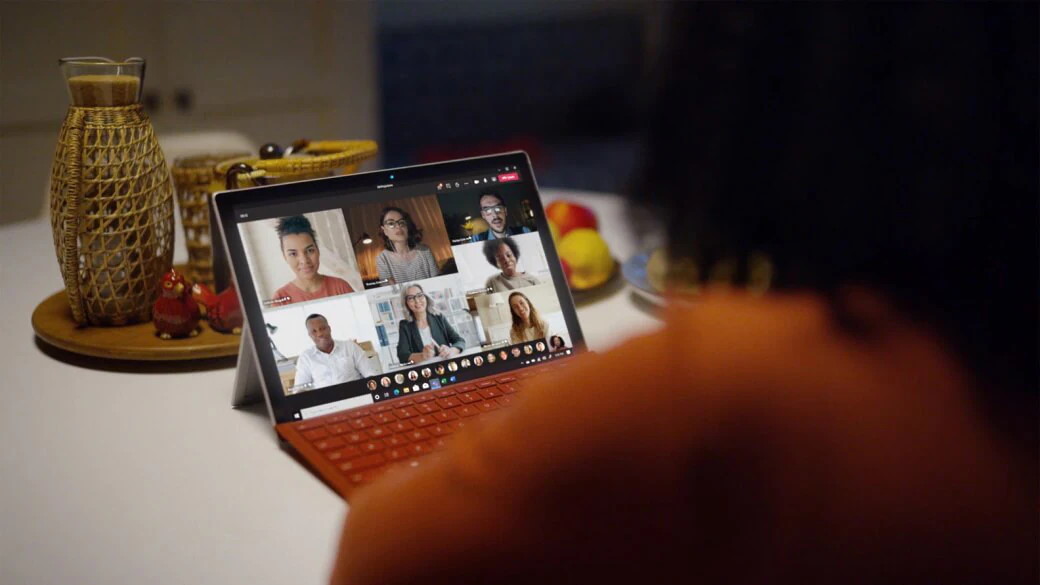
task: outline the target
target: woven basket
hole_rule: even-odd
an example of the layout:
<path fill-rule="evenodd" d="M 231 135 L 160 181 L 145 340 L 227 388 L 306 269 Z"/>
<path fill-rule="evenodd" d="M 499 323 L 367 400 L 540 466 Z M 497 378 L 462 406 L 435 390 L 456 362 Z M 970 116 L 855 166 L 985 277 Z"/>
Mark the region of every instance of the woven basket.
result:
<path fill-rule="evenodd" d="M 173 240 L 173 191 L 169 170 L 150 123 L 139 104 L 115 107 L 70 107 L 60 132 L 51 175 L 51 221 L 55 248 L 74 320 L 79 324 L 118 325 L 150 320 L 152 305 L 158 293 L 158 281 L 172 265 Z"/>
<path fill-rule="evenodd" d="M 309 142 L 290 157 L 265 159 L 253 157 L 224 160 L 216 165 L 215 181 L 210 187 L 212 191 L 241 188 L 259 184 L 281 183 L 355 172 L 360 163 L 375 156 L 378 151 L 377 142 L 369 140 L 349 141 L 321 141 Z M 217 290 L 222 290 L 231 284 L 230 271 L 222 239 L 215 234 L 211 237 L 212 251 L 212 270 L 213 284 Z M 238 164 L 245 164 L 249 172 L 227 172 Z M 210 222 L 216 222 L 211 216 Z"/>
<path fill-rule="evenodd" d="M 220 189 L 245 187 L 260 183 L 265 184 L 287 182 L 329 176 L 336 173 L 349 174 L 356 171 L 360 163 L 375 156 L 378 151 L 377 142 L 369 140 L 357 140 L 355 141 L 320 141 L 308 142 L 305 147 L 296 152 L 303 154 L 282 158 L 262 159 L 254 157 L 229 160 L 224 161 L 217 166 L 218 175 L 224 177 L 231 166 L 238 163 L 245 163 L 253 169 L 251 172 L 238 174 L 220 186 Z"/>
<path fill-rule="evenodd" d="M 187 279 L 192 282 L 202 282 L 210 286 L 214 285 L 211 235 L 210 226 L 210 202 L 214 184 L 223 184 L 223 176 L 217 174 L 216 167 L 220 162 L 230 159 L 240 159 L 248 157 L 248 153 L 238 152 L 211 153 L 177 159 L 174 164 L 172 170 L 188 255 Z"/>

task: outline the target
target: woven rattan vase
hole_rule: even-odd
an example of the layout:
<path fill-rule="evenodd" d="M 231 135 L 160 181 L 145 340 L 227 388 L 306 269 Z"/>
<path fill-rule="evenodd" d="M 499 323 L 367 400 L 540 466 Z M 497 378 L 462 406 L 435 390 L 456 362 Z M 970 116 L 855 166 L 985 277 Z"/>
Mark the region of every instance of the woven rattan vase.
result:
<path fill-rule="evenodd" d="M 101 58 L 62 59 L 72 101 L 61 129 L 51 173 L 51 221 L 56 252 L 74 320 L 79 324 L 118 325 L 150 320 L 160 278 L 172 265 L 173 237 L 173 191 L 170 173 L 150 123 L 138 102 L 145 64 L 140 59 L 117 63 Z"/>

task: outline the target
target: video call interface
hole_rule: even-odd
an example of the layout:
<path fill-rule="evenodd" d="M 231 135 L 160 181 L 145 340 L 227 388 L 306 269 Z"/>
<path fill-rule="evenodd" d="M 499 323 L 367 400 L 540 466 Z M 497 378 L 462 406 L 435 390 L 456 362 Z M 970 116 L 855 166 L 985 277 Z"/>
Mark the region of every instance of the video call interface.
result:
<path fill-rule="evenodd" d="M 507 363 L 519 367 L 570 354 L 573 348 L 532 207 L 534 193 L 513 166 L 463 180 L 432 182 L 429 194 L 396 199 L 390 190 L 381 199 L 296 215 L 241 222 L 238 227 L 284 395 L 289 396 L 342 384 L 347 396 L 370 396 L 373 403 L 429 390 L 491 373 L 490 365 Z"/>

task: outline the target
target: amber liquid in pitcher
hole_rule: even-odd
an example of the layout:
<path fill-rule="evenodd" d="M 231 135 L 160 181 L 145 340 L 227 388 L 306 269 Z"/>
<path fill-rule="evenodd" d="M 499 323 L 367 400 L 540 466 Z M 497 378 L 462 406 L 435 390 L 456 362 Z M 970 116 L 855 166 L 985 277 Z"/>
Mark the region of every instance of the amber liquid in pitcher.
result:
<path fill-rule="evenodd" d="M 67 79 L 70 94 L 74 105 L 86 107 L 125 106 L 136 103 L 140 85 L 140 81 L 138 77 L 130 75 L 79 75 Z"/>

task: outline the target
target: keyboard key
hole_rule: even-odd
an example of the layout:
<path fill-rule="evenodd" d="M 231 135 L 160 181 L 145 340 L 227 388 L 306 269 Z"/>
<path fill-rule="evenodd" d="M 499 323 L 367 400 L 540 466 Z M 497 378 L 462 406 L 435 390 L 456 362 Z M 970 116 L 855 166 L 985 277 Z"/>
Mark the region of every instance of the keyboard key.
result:
<path fill-rule="evenodd" d="M 384 449 L 384 445 L 382 441 L 376 440 L 365 442 L 358 445 L 358 448 L 364 453 L 373 453 L 381 451 Z"/>
<path fill-rule="evenodd" d="M 436 413 L 432 416 L 439 421 L 445 422 L 459 418 L 456 414 L 450 410 L 443 410 Z"/>
<path fill-rule="evenodd" d="M 471 392 L 477 389 L 474 384 L 467 384 L 458 387 L 457 389 L 458 393 L 462 393 Z"/>
<path fill-rule="evenodd" d="M 349 421 L 350 425 L 357 430 L 362 430 L 370 428 L 375 426 L 376 422 L 370 417 L 365 417 Z"/>
<path fill-rule="evenodd" d="M 374 453 L 374 454 L 362 456 L 339 464 L 340 470 L 346 473 L 367 469 L 379 466 L 386 462 L 386 458 L 381 453 Z"/>
<path fill-rule="evenodd" d="M 498 409 L 500 407 L 496 402 L 488 400 L 474 404 L 483 412 L 490 412 Z"/>
<path fill-rule="evenodd" d="M 466 404 L 483 400 L 480 396 L 474 392 L 469 392 L 463 393 L 457 396 L 460 401 Z"/>
<path fill-rule="evenodd" d="M 386 457 L 392 461 L 397 461 L 410 456 L 410 455 L 406 448 L 401 447 L 399 448 L 391 448 L 385 452 Z"/>
<path fill-rule="evenodd" d="M 327 417 L 325 419 L 326 424 L 335 424 L 344 422 L 348 420 L 349 416 L 343 412 L 338 414 L 334 414 Z"/>
<path fill-rule="evenodd" d="M 481 381 L 476 384 L 477 388 L 485 388 L 492 387 L 496 385 L 496 382 L 492 380 L 484 380 L 486 381 Z"/>
<path fill-rule="evenodd" d="M 339 435 L 352 431 L 351 427 L 346 423 L 340 423 L 331 425 L 327 428 L 330 433 L 334 435 Z"/>
<path fill-rule="evenodd" d="M 504 394 L 512 394 L 518 391 L 518 385 L 510 383 L 511 384 L 503 384 L 498 387 Z"/>
<path fill-rule="evenodd" d="M 441 410 L 440 406 L 435 402 L 428 402 L 430 403 L 420 404 L 415 407 L 417 411 L 423 414 L 431 414 L 440 410 Z"/>
<path fill-rule="evenodd" d="M 407 434 L 400 434 L 398 435 L 393 435 L 385 439 L 384 440 L 384 444 L 388 447 L 400 447 L 405 445 L 409 443 L 410 439 Z"/>
<path fill-rule="evenodd" d="M 349 481 L 356 486 L 367 484 L 376 479 L 384 474 L 386 470 L 382 468 L 378 468 L 374 469 L 370 469 L 362 472 L 356 472 L 348 476 Z"/>
<path fill-rule="evenodd" d="M 414 428 L 412 424 L 407 421 L 397 421 L 388 425 L 389 429 L 396 433 L 401 433 L 405 432 Z"/>
<path fill-rule="evenodd" d="M 329 433 L 324 427 L 304 431 L 301 433 L 304 438 L 311 442 L 328 437 Z"/>
<path fill-rule="evenodd" d="M 413 441 L 421 441 L 429 438 L 430 436 L 426 431 L 419 429 L 411 431 L 406 435 Z"/>
<path fill-rule="evenodd" d="M 326 452 L 325 454 L 328 459 L 332 461 L 337 461 L 350 459 L 361 455 L 361 450 L 354 446 L 348 446 L 337 450 Z"/>
<path fill-rule="evenodd" d="M 364 417 L 372 413 L 371 409 L 365 408 L 360 408 L 358 409 L 352 410 L 345 414 L 351 419 L 355 419 Z"/>
<path fill-rule="evenodd" d="M 424 455 L 432 452 L 431 446 L 425 442 L 420 442 L 418 443 L 414 443 L 408 446 L 409 452 L 413 455 Z"/>
<path fill-rule="evenodd" d="M 429 426 L 436 423 L 438 421 L 433 416 L 427 415 L 422 415 L 410 420 L 417 427 L 424 427 Z"/>
<path fill-rule="evenodd" d="M 437 424 L 426 429 L 432 435 L 436 437 L 440 437 L 451 434 L 453 431 L 449 426 L 442 424 Z"/>
<path fill-rule="evenodd" d="M 447 423 L 448 426 L 454 430 L 452 431 L 458 431 L 466 425 L 466 421 L 460 418 L 460 419 L 452 421 Z"/>
<path fill-rule="evenodd" d="M 452 411 L 461 417 L 468 417 L 477 415 L 480 411 L 472 405 L 466 404 L 455 409 Z"/>
<path fill-rule="evenodd" d="M 356 431 L 354 432 L 348 433 L 342 436 L 347 442 L 351 444 L 355 444 L 363 442 L 369 439 L 366 434 Z"/>
<path fill-rule="evenodd" d="M 431 446 L 434 450 L 446 448 L 447 444 L 447 439 L 443 437 L 439 437 L 430 441 Z"/>
<path fill-rule="evenodd" d="M 369 436 L 376 439 L 383 438 L 390 435 L 392 432 L 385 427 L 373 427 L 367 431 Z"/>
<path fill-rule="evenodd" d="M 440 398 L 447 398 L 456 394 L 456 389 L 443 389 L 433 393 L 435 397 Z"/>
<path fill-rule="evenodd" d="M 393 410 L 391 409 L 395 408 L 387 404 L 382 404 L 372 409 L 372 413 L 383 413 Z"/>
<path fill-rule="evenodd" d="M 371 417 L 374 421 L 380 424 L 388 424 L 393 422 L 397 420 L 393 414 L 389 412 L 383 412 L 375 414 Z"/>
<path fill-rule="evenodd" d="M 456 397 L 450 397 L 437 400 L 438 405 L 443 408 L 446 409 L 454 408 L 462 404 Z"/>
<path fill-rule="evenodd" d="M 326 451 L 344 446 L 347 443 L 336 437 L 329 437 L 329 438 L 320 440 L 314 443 L 314 446 L 321 451 Z"/>
<path fill-rule="evenodd" d="M 418 415 L 418 412 L 414 408 L 409 407 L 405 408 L 400 408 L 393 412 L 400 419 L 405 419 L 413 417 Z"/>
<path fill-rule="evenodd" d="M 496 387 L 488 387 L 478 391 L 478 394 L 484 398 L 490 400 L 504 394 Z"/>
<path fill-rule="evenodd" d="M 409 407 L 415 404 L 414 400 L 410 398 L 402 399 L 395 400 L 394 407 L 397 408 Z"/>
<path fill-rule="evenodd" d="M 420 405 L 424 403 L 427 403 L 436 399 L 436 397 L 431 393 L 423 393 L 423 394 L 414 398 L 416 405 Z"/>
<path fill-rule="evenodd" d="M 496 381 L 499 385 L 517 381 L 517 378 L 513 376 L 505 376 L 499 377 Z"/>
<path fill-rule="evenodd" d="M 507 396 L 502 396 L 495 399 L 501 406 L 506 407 L 510 406 L 514 401 L 514 396 L 505 395 Z"/>
<path fill-rule="evenodd" d="M 327 417 L 320 417 L 313 420 L 305 421 L 295 425 L 296 430 L 301 431 L 311 430 L 325 426 L 328 422 Z"/>

